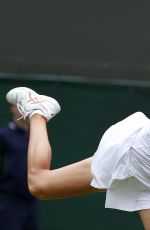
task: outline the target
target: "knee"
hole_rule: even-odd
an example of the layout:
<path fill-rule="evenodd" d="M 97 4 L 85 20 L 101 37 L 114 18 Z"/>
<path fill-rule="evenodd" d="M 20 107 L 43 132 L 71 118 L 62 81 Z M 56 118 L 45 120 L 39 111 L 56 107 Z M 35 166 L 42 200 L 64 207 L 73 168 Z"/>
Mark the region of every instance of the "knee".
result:
<path fill-rule="evenodd" d="M 28 177 L 28 184 L 29 192 L 36 198 L 40 200 L 42 200 L 46 199 L 43 186 L 42 179 L 39 172 L 33 172 L 29 174 Z"/>

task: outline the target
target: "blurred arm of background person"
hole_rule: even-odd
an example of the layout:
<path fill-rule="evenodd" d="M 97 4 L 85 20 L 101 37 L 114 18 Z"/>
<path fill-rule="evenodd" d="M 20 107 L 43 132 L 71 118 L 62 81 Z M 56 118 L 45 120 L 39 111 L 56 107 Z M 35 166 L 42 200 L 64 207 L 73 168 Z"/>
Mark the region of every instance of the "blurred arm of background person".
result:
<path fill-rule="evenodd" d="M 37 200 L 29 193 L 27 181 L 27 155 L 29 136 L 29 122 L 22 119 L 16 120 L 22 116 L 15 105 L 10 105 L 10 111 L 12 115 L 12 118 L 4 128 L 0 128 L 0 218 L 0 227 L 4 230 L 11 230 L 13 225 L 13 230 L 17 229 L 28 230 L 32 229 L 37 230 L 38 228 L 38 207 Z"/>

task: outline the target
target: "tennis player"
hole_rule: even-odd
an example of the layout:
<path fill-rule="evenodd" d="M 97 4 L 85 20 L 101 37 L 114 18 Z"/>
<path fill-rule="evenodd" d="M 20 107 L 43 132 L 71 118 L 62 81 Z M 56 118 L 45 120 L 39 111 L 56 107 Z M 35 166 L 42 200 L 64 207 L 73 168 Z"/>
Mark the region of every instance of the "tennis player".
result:
<path fill-rule="evenodd" d="M 137 112 L 112 126 L 104 133 L 97 150 L 93 157 L 81 161 L 58 169 L 50 170 L 49 167 L 51 163 L 52 153 L 50 144 L 48 138 L 46 125 L 48 121 L 60 112 L 61 108 L 57 101 L 53 98 L 37 94 L 36 92 L 28 88 L 23 87 L 19 87 L 11 90 L 7 93 L 6 98 L 9 103 L 17 105 L 18 109 L 22 115 L 22 118 L 30 120 L 30 136 L 28 152 L 28 183 L 30 192 L 36 197 L 40 199 L 60 199 L 97 192 L 102 192 L 106 191 L 106 198 L 105 207 L 127 211 L 131 212 L 138 211 L 144 226 L 146 230 L 150 230 L 150 120 L 141 112 Z"/>

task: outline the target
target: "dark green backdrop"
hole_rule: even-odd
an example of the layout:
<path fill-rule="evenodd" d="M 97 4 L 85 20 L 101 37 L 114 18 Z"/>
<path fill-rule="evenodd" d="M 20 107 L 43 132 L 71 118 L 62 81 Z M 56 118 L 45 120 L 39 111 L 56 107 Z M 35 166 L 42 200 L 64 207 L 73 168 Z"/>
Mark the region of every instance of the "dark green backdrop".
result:
<path fill-rule="evenodd" d="M 10 117 L 7 104 L 5 100 L 5 95 L 9 89 L 18 86 L 24 86 L 31 87 L 40 93 L 49 95 L 56 98 L 60 103 L 62 107 L 62 112 L 48 124 L 48 130 L 53 150 L 53 167 L 58 167 L 93 155 L 98 145 L 100 139 L 104 131 L 113 123 L 136 111 L 143 111 L 149 117 L 149 112 L 150 92 L 149 88 L 125 86 L 110 86 L 90 84 L 78 84 L 58 82 L 40 81 L 36 81 L 30 80 L 26 81 L 14 80 L 0 80 L 0 93 L 1 97 L 0 124 L 2 127 Z M 56 201 L 40 201 L 40 220 L 41 230 L 48 230 L 52 229 L 59 230 L 92 230 L 106 229 L 125 230 L 142 230 L 143 228 L 136 213 L 130 213 L 114 210 L 104 209 L 105 194 L 96 194 L 88 196 Z"/>

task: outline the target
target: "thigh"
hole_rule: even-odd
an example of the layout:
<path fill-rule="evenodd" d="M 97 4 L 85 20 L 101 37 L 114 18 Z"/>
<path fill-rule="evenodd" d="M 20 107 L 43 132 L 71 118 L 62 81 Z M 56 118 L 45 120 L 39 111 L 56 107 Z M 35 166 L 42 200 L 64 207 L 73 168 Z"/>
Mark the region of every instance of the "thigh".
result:
<path fill-rule="evenodd" d="M 139 214 L 144 226 L 145 230 L 150 230 L 150 209 L 145 209 L 140 211 L 139 210 Z"/>

